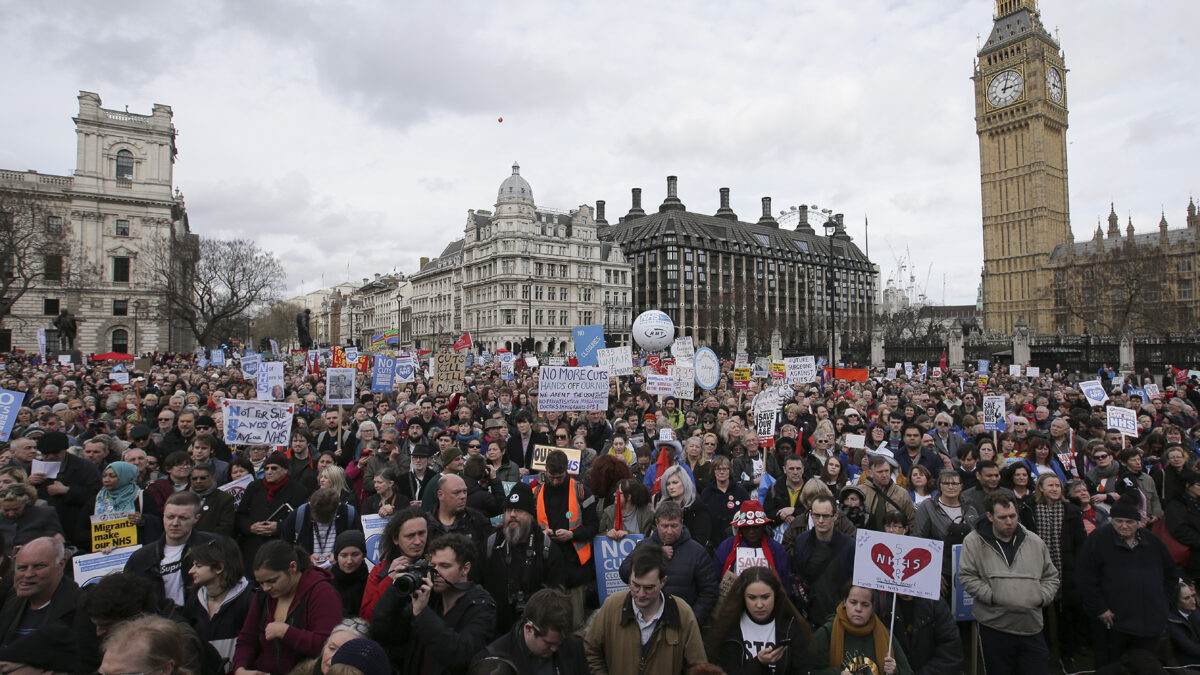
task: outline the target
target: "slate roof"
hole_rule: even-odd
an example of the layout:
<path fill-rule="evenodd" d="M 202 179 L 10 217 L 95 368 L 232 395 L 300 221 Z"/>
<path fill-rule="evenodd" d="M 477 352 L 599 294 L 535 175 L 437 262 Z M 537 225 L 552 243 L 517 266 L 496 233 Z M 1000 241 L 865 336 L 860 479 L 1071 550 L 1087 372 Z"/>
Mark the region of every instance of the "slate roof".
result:
<path fill-rule="evenodd" d="M 1035 34 L 1046 39 L 1056 46 L 1057 44 L 1043 26 L 1038 18 L 1028 9 L 1023 8 L 1012 14 L 994 22 L 993 28 L 987 40 L 980 51 L 980 55 L 984 55 L 1007 44 L 1022 40 L 1031 35 Z"/>
<path fill-rule="evenodd" d="M 1068 246 L 1074 245 L 1074 255 L 1078 257 L 1085 257 L 1097 253 L 1097 242 L 1094 238 L 1088 240 L 1076 241 L 1072 244 L 1060 243 L 1052 250 L 1050 258 L 1053 262 L 1068 259 Z M 1197 241 L 1192 230 L 1184 228 L 1167 229 L 1168 246 L 1173 248 Z M 1136 247 L 1157 247 L 1160 243 L 1160 233 L 1156 231 L 1135 234 L 1133 240 Z M 1128 242 L 1128 237 L 1123 234 L 1121 236 L 1110 238 L 1106 236 L 1100 242 L 1100 246 L 1105 254 Z"/>

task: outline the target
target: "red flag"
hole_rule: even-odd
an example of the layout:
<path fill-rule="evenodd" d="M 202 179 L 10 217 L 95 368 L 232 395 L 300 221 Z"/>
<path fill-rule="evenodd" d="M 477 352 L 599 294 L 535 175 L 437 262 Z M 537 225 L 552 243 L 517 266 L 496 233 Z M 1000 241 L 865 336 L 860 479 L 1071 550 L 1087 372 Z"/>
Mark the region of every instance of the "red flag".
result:
<path fill-rule="evenodd" d="M 660 453 L 656 465 L 656 475 L 651 494 L 655 495 L 659 493 L 661 489 L 661 485 L 662 477 L 665 472 L 670 466 L 670 452 L 673 448 L 669 445 L 663 445 L 660 449 Z"/>
<path fill-rule="evenodd" d="M 939 364 L 939 366 L 944 374 L 947 370 L 947 356 L 946 349 L 943 350 Z"/>
<path fill-rule="evenodd" d="M 453 347 L 454 351 L 469 350 L 473 348 L 472 340 L 469 331 L 468 331 L 454 343 Z"/>

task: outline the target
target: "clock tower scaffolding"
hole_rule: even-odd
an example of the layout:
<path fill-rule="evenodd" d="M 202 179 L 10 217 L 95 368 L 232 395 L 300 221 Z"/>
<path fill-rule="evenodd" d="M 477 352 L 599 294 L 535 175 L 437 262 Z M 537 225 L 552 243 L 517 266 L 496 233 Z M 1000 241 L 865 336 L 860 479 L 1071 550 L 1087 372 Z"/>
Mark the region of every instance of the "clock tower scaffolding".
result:
<path fill-rule="evenodd" d="M 1066 69 L 1058 42 L 1042 26 L 1036 0 L 997 0 L 993 29 L 977 56 L 973 77 L 975 88 L 976 121 L 980 155 L 984 268 L 982 281 L 984 328 L 1009 333 L 1022 317 L 1034 331 L 1053 331 L 1050 273 L 1045 267 L 1056 244 L 1072 241 L 1069 217 L 1066 141 L 1067 115 Z"/>

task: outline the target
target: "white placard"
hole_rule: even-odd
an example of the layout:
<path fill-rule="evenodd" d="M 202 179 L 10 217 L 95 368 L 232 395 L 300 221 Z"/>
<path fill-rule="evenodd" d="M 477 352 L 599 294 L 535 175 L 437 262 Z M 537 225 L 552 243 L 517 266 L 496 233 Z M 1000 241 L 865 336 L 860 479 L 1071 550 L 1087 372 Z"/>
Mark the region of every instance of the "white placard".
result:
<path fill-rule="evenodd" d="M 282 400 L 284 396 L 284 364 L 278 361 L 259 363 L 256 379 L 256 400 Z"/>
<path fill-rule="evenodd" d="M 652 374 L 647 376 L 646 381 L 646 389 L 647 393 L 653 396 L 669 396 L 673 395 L 674 389 L 674 381 L 672 377 L 668 375 L 662 375 Z"/>
<path fill-rule="evenodd" d="M 1090 406 L 1099 406 L 1104 404 L 1109 398 L 1102 385 L 1099 380 L 1079 382 L 1079 388 L 1087 400 Z"/>
<path fill-rule="evenodd" d="M 294 405 L 289 403 L 241 400 L 232 400 L 226 397 L 222 402 L 223 439 L 227 445 L 252 445 L 285 446 L 289 445 L 294 411 Z"/>
<path fill-rule="evenodd" d="M 735 561 L 735 570 L 739 574 L 749 568 L 754 567 L 769 567 L 769 563 L 762 547 L 746 547 L 738 546 Z"/>
<path fill-rule="evenodd" d="M 538 379 L 538 410 L 543 412 L 550 411 L 606 411 L 608 406 L 609 374 L 606 369 L 597 367 L 544 366 L 540 369 Z"/>
<path fill-rule="evenodd" d="M 672 356 L 679 361 L 685 361 L 694 358 L 695 351 L 693 341 L 691 336 L 685 336 L 676 338 L 670 349 Z"/>
<path fill-rule="evenodd" d="M 912 380 L 914 372 L 912 362 L 904 362 L 903 367 L 906 377 Z"/>
<path fill-rule="evenodd" d="M 744 368 L 749 367 L 749 358 L 747 353 L 738 353 L 735 357 L 735 361 L 734 368 Z"/>
<path fill-rule="evenodd" d="M 1143 388 L 1146 394 L 1148 399 L 1152 399 L 1161 397 L 1161 393 L 1157 384 L 1146 384 Z"/>
<path fill-rule="evenodd" d="M 235 509 L 240 502 L 246 488 L 253 482 L 255 478 L 254 474 L 246 474 L 240 478 L 229 482 L 218 487 L 219 490 L 233 495 L 235 502 Z"/>
<path fill-rule="evenodd" d="M 936 600 L 940 598 L 942 559 L 945 544 L 941 541 L 887 533 L 860 528 L 857 533 L 853 580 L 854 585 L 866 588 Z"/>
<path fill-rule="evenodd" d="M 329 368 L 326 372 L 326 405 L 353 405 L 356 401 L 356 368 Z"/>
<path fill-rule="evenodd" d="M 1118 429 L 1123 435 L 1134 438 L 1138 438 L 1137 413 L 1133 410 L 1115 406 L 1106 406 L 1106 429 Z"/>
<path fill-rule="evenodd" d="M 672 394 L 675 398 L 683 400 L 693 400 L 695 389 L 695 375 L 694 368 L 681 365 L 673 365 L 668 367 L 668 375 L 672 380 L 673 383 Z"/>
<path fill-rule="evenodd" d="M 716 388 L 720 381 L 721 374 L 720 361 L 716 354 L 709 347 L 703 347 L 696 351 L 694 361 L 695 383 L 705 390 L 711 390 Z"/>
<path fill-rule="evenodd" d="M 260 354 L 254 353 L 248 353 L 241 356 L 239 360 L 240 366 L 242 373 L 243 379 L 248 380 L 256 379 L 258 370 L 262 362 Z"/>
<path fill-rule="evenodd" d="M 31 468 L 32 474 L 44 474 L 46 479 L 56 479 L 61 467 L 61 462 L 50 462 L 34 459 Z"/>
<path fill-rule="evenodd" d="M 632 358 L 632 351 L 629 345 L 609 348 L 597 349 L 597 358 L 599 367 L 608 369 L 613 376 L 628 376 L 634 374 Z"/>
<path fill-rule="evenodd" d="M 62 366 L 70 366 L 72 362 L 70 354 L 60 354 L 57 358 L 58 364 Z"/>
<path fill-rule="evenodd" d="M 1010 364 L 1009 369 L 1009 375 L 1012 377 L 1020 377 L 1022 374 L 1022 368 L 1020 364 Z"/>
<path fill-rule="evenodd" d="M 817 381 L 817 373 L 815 357 L 810 355 L 801 357 L 791 357 L 785 359 L 786 375 L 786 381 L 790 384 L 807 384 Z"/>
<path fill-rule="evenodd" d="M 367 549 L 364 554 L 370 568 L 379 563 L 379 550 L 383 533 L 389 518 L 376 515 L 363 515 L 361 519 L 361 525 L 364 533 Z"/>
<path fill-rule="evenodd" d="M 142 547 L 139 545 L 132 545 L 115 549 L 106 553 L 100 552 L 73 556 L 72 561 L 75 583 L 81 588 L 95 583 L 106 576 L 122 572 L 130 556 Z"/>
<path fill-rule="evenodd" d="M 1034 366 L 1027 366 L 1025 370 L 1026 376 L 1032 378 L 1036 378 L 1040 376 L 1040 367 Z"/>
<path fill-rule="evenodd" d="M 130 374 L 127 372 L 114 372 L 110 374 L 110 380 L 119 384 L 124 385 L 128 385 L 130 380 Z"/>
<path fill-rule="evenodd" d="M 1005 416 L 1005 396 L 984 396 L 982 409 L 983 411 L 983 422 L 986 430 L 991 431 L 1002 431 L 1006 429 Z"/>
<path fill-rule="evenodd" d="M 865 444 L 866 436 L 859 434 L 847 434 L 845 437 L 844 444 L 846 448 L 857 449 L 865 448 Z"/>
<path fill-rule="evenodd" d="M 539 362 L 537 356 L 525 356 L 525 361 L 526 365 L 530 368 L 534 368 L 539 367 Z"/>

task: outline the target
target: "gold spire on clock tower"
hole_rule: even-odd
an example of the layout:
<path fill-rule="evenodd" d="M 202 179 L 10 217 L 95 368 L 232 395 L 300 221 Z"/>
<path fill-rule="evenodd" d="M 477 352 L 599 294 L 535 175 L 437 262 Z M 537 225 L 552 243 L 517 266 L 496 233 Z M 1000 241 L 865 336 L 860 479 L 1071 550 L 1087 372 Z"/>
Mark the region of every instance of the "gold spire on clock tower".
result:
<path fill-rule="evenodd" d="M 1041 24 L 1036 0 L 997 0 L 993 29 L 977 56 L 974 74 L 977 134 L 979 139 L 984 256 L 983 291 L 984 328 L 1009 333 L 1017 321 L 1023 318 L 1035 332 L 1053 332 L 1050 275 L 1045 266 L 1056 244 L 1073 241 L 1069 221 L 1066 144 L 1067 114 L 1066 70 L 1059 45 Z"/>

